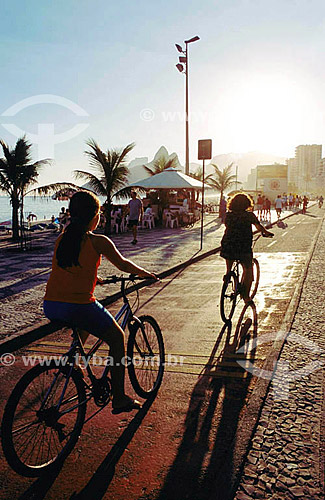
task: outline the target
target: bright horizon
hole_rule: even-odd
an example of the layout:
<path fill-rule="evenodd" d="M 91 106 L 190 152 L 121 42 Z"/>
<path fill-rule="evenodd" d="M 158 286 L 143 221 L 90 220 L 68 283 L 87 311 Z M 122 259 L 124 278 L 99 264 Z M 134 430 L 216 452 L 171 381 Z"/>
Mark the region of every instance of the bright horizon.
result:
<path fill-rule="evenodd" d="M 164 145 L 170 153 L 176 152 L 183 166 L 185 162 L 185 77 L 177 71 L 178 53 L 174 45 L 198 34 L 200 40 L 189 45 L 190 149 L 190 163 L 197 163 L 197 139 L 212 138 L 214 155 L 259 151 L 289 158 L 294 156 L 295 147 L 301 144 L 323 144 L 325 97 L 322 84 L 325 76 L 322 61 L 325 46 L 324 35 L 325 4 L 320 0 L 294 2 L 287 0 L 261 1 L 243 0 L 221 0 L 217 6 L 213 0 L 172 2 L 122 1 L 118 3 L 99 0 L 95 5 L 89 0 L 48 3 L 39 1 L 3 0 L 0 9 L 2 24 L 1 39 L 2 85 L 0 113 L 0 137 L 13 147 L 17 139 L 8 124 L 25 132 L 29 140 L 49 126 L 50 133 L 67 135 L 68 131 L 77 126 L 82 130 L 74 137 L 54 145 L 54 163 L 40 175 L 40 184 L 73 179 L 70 172 L 75 169 L 87 169 L 88 163 L 84 153 L 86 140 L 91 137 L 97 141 L 103 150 L 123 147 L 132 142 L 137 144 L 127 160 L 147 156 L 150 162 L 160 146 Z M 58 96 L 59 101 L 73 103 L 74 108 L 67 109 L 53 102 L 41 102 L 43 95 Z M 4 116 L 4 112 L 28 98 L 34 104 Z M 32 158 L 38 159 L 39 150 L 35 145 Z M 43 141 L 43 151 L 50 150 L 47 143 Z"/>

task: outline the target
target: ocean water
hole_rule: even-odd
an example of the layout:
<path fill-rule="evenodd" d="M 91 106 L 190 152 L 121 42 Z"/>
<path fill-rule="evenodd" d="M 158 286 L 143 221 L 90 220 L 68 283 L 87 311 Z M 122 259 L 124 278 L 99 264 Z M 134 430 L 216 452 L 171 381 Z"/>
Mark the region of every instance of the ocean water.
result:
<path fill-rule="evenodd" d="M 60 201 L 49 198 L 45 198 L 29 196 L 26 196 L 24 200 L 24 218 L 26 219 L 29 213 L 31 212 L 36 215 L 38 220 L 47 219 L 51 219 L 52 215 L 57 217 L 62 207 L 68 208 L 69 201 Z M 0 196 L 0 222 L 11 221 L 12 213 L 9 196 Z M 209 191 L 205 193 L 205 199 L 206 203 L 216 203 L 219 197 L 214 193 L 210 193 Z M 124 204 L 128 201 L 124 199 L 117 202 Z M 104 203 L 105 199 L 100 197 L 101 202 Z"/>
<path fill-rule="evenodd" d="M 50 219 L 53 214 L 56 217 L 59 214 L 61 207 L 67 208 L 69 203 L 68 201 L 63 201 L 53 200 L 50 198 L 45 198 L 26 196 L 24 200 L 24 217 L 26 218 L 30 212 L 31 212 L 37 216 L 38 220 L 45 219 Z M 12 214 L 12 210 L 9 197 L 5 196 L 0 196 L 0 223 L 6 221 L 11 221 Z"/>

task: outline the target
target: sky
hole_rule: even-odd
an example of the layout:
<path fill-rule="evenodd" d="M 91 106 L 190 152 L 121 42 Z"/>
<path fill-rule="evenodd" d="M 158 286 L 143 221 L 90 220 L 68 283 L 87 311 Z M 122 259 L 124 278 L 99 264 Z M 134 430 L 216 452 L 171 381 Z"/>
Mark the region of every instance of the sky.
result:
<path fill-rule="evenodd" d="M 176 2 L 168 0 L 55 0 L 2 0 L 0 7 L 1 30 L 0 35 L 0 138 L 12 146 L 24 132 L 33 144 L 33 159 L 49 157 L 54 161 L 41 173 L 40 184 L 72 180 L 73 169 L 88 170 L 88 161 L 84 153 L 88 138 L 94 138 L 103 149 L 121 148 L 134 141 L 136 145 L 128 158 L 148 157 L 150 162 L 161 145 L 178 154 L 181 163 L 185 164 L 185 76 L 176 69 L 179 54 L 174 43 L 184 45 L 184 41 L 198 35 L 200 40 L 189 45 L 190 162 L 197 162 L 197 143 L 199 139 L 213 139 L 213 155 L 258 151 L 288 157 L 294 156 L 295 147 L 300 144 L 324 144 L 325 72 L 323 57 L 325 50 L 325 2 L 320 0 L 180 0 Z"/>

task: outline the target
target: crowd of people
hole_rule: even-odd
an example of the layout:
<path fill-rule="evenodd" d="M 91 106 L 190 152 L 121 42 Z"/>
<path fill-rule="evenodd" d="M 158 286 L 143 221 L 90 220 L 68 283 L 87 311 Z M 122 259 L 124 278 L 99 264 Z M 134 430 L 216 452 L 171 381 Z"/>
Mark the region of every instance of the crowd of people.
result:
<path fill-rule="evenodd" d="M 290 193 L 278 194 L 276 198 L 273 202 L 266 196 L 259 192 L 255 201 L 252 197 L 253 203 L 253 209 L 256 213 L 258 220 L 267 222 L 271 221 L 271 208 L 275 208 L 278 218 L 284 210 L 296 211 L 302 209 L 302 212 L 305 213 L 308 205 L 309 200 L 306 195 L 302 196 Z M 221 218 L 221 222 L 224 224 L 227 210 L 227 201 L 223 195 L 220 200 L 219 209 L 219 217 Z"/>

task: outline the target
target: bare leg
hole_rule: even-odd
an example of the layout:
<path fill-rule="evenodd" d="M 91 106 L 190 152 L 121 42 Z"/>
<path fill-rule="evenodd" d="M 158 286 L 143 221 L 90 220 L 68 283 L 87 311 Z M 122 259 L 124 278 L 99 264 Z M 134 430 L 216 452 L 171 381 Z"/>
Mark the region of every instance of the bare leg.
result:
<path fill-rule="evenodd" d="M 226 258 L 227 274 L 230 273 L 232 266 L 234 261 L 233 260 L 229 260 L 227 259 Z"/>
<path fill-rule="evenodd" d="M 122 407 L 130 402 L 131 398 L 125 394 L 124 388 L 125 372 L 125 364 L 123 359 L 125 356 L 124 333 L 120 326 L 114 321 L 111 328 L 101 337 L 110 347 L 110 355 L 113 361 L 113 366 L 111 366 L 111 374 L 113 397 L 113 406 L 116 408 Z"/>
<path fill-rule="evenodd" d="M 243 265 L 243 271 L 242 286 L 243 284 L 242 298 L 244 299 L 245 303 L 249 301 L 250 299 L 250 291 L 253 279 L 253 269 L 252 265 L 249 267 L 245 267 L 247 266 Z"/>

